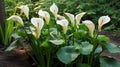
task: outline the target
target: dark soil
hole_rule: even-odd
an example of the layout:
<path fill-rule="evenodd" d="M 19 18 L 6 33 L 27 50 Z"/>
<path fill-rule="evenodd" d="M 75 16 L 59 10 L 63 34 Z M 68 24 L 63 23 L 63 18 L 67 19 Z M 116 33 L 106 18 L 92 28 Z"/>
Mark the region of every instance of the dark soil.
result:
<path fill-rule="evenodd" d="M 116 36 L 114 36 L 114 32 L 112 31 L 105 31 L 100 34 L 102 34 L 108 36 L 110 38 L 110 42 L 117 45 L 119 48 L 120 46 L 120 37 Z M 119 61 L 120 61 L 120 53 L 112 53 L 114 54 L 107 52 L 109 51 L 105 51 L 101 54 L 104 56 L 107 56 L 112 57 Z M 119 34 L 120 34 L 120 33 L 119 32 Z"/>
<path fill-rule="evenodd" d="M 17 50 L 17 49 L 13 51 L 9 52 L 3 52 L 1 48 L 0 50 L 0 67 L 34 67 L 33 64 L 35 63 L 31 62 L 30 63 L 29 57 L 26 55 L 24 50 L 19 50 L 21 49 Z M 101 33 L 101 34 L 105 35 L 109 37 L 110 37 L 110 42 L 117 45 L 119 48 L 120 46 L 120 37 L 117 37 L 113 36 L 113 32 L 111 31 L 106 31 Z M 105 51 L 100 55 L 105 56 L 107 56 L 112 57 L 118 60 L 119 62 L 120 60 L 120 53 L 118 53 L 112 54 L 107 51 Z"/>

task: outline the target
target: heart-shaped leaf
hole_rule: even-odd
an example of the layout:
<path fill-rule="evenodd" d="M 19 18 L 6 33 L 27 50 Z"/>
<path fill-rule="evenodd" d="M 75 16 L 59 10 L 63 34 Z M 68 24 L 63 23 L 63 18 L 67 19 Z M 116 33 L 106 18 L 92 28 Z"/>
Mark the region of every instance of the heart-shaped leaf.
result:
<path fill-rule="evenodd" d="M 65 64 L 69 64 L 70 63 L 76 59 L 80 53 L 81 52 L 77 52 L 73 46 L 66 46 L 61 48 L 60 48 L 57 53 L 57 56 L 59 60 Z"/>
<path fill-rule="evenodd" d="M 90 54 L 93 48 L 93 44 L 92 46 L 89 42 L 83 42 L 81 43 L 82 45 L 82 49 L 81 53 L 85 55 L 86 55 Z"/>

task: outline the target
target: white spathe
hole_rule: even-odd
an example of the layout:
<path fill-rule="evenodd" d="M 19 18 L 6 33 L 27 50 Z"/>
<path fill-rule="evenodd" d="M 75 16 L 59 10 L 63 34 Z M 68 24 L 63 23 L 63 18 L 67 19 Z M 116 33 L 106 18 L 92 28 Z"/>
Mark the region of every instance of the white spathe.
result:
<path fill-rule="evenodd" d="M 45 19 L 47 25 L 48 25 L 50 20 L 50 16 L 48 12 L 47 11 L 39 10 L 38 14 L 40 17 Z"/>
<path fill-rule="evenodd" d="M 93 22 L 89 20 L 87 20 L 83 21 L 83 22 L 89 30 L 90 36 L 93 37 L 94 36 L 93 33 L 94 35 L 95 26 Z"/>
<path fill-rule="evenodd" d="M 76 25 L 79 25 L 80 23 L 81 18 L 87 13 L 85 12 L 84 12 L 77 14 L 75 17 L 76 21 Z"/>
<path fill-rule="evenodd" d="M 20 23 L 23 27 L 24 25 L 23 21 L 21 17 L 16 15 L 12 15 L 12 16 L 7 19 L 7 20 L 11 20 L 19 22 L 19 25 Z"/>
<path fill-rule="evenodd" d="M 40 36 L 41 30 L 44 24 L 44 23 L 43 19 L 39 18 L 33 18 L 32 17 L 31 22 L 36 28 L 36 29 L 35 33 L 34 31 L 32 32 L 36 39 L 38 39 Z"/>
<path fill-rule="evenodd" d="M 110 21 L 110 17 L 108 16 L 101 16 L 98 21 L 98 31 L 100 32 L 103 25 L 108 23 Z"/>
<path fill-rule="evenodd" d="M 74 20 L 74 15 L 70 13 L 65 13 L 65 15 L 67 15 L 71 22 L 71 23 L 73 27 L 75 23 Z"/>
<path fill-rule="evenodd" d="M 58 14 L 57 16 L 58 17 L 56 18 L 60 20 L 65 19 L 65 17 Z"/>
<path fill-rule="evenodd" d="M 21 9 L 21 12 L 23 12 L 27 18 L 28 20 L 29 18 L 29 7 L 27 5 L 23 5 L 17 8 Z"/>
<path fill-rule="evenodd" d="M 50 8 L 51 13 L 52 12 L 55 17 L 56 20 L 57 18 L 58 8 L 54 2 Z"/>
<path fill-rule="evenodd" d="M 39 18 L 33 18 L 32 17 L 31 22 L 36 28 L 39 27 L 40 29 L 41 30 L 44 24 L 44 23 L 43 19 Z"/>
<path fill-rule="evenodd" d="M 63 27 L 63 33 L 66 34 L 69 22 L 67 21 L 69 20 L 63 19 L 61 20 L 57 20 L 57 22 L 55 22 Z"/>

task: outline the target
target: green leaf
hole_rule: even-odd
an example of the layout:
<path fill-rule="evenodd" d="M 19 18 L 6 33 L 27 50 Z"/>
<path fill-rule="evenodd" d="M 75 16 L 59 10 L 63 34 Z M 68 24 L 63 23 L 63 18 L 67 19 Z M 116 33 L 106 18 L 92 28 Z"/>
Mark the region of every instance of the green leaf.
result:
<path fill-rule="evenodd" d="M 81 37 L 85 37 L 87 33 L 87 31 L 83 30 L 78 30 L 80 38 Z"/>
<path fill-rule="evenodd" d="M 99 43 L 105 42 L 109 41 L 109 38 L 103 35 L 98 35 L 97 40 L 98 38 Z"/>
<path fill-rule="evenodd" d="M 49 31 L 48 33 L 48 29 L 44 29 L 46 30 L 42 31 L 43 36 L 44 35 L 48 35 Z"/>
<path fill-rule="evenodd" d="M 64 40 L 48 40 L 55 45 L 60 45 L 64 43 Z"/>
<path fill-rule="evenodd" d="M 105 43 L 104 45 L 110 53 L 120 53 L 120 48 L 116 47 L 118 46 L 111 43 Z"/>
<path fill-rule="evenodd" d="M 5 39 L 4 44 L 7 45 L 8 45 L 9 40 L 11 37 L 14 27 L 13 25 L 14 25 L 12 21 L 8 21 L 6 24 L 6 28 L 5 35 Z"/>
<path fill-rule="evenodd" d="M 57 56 L 59 60 L 65 64 L 69 64 L 70 63 L 76 59 L 80 53 L 81 52 L 77 52 L 73 46 L 66 46 L 61 48 L 60 48 L 57 53 Z"/>
<path fill-rule="evenodd" d="M 100 57 L 100 67 L 120 67 L 120 62 L 112 58 L 106 57 Z"/>
<path fill-rule="evenodd" d="M 81 43 L 82 45 L 82 49 L 81 53 L 85 55 L 86 55 L 90 54 L 93 48 L 93 44 L 92 46 L 89 42 L 83 42 Z"/>
<path fill-rule="evenodd" d="M 99 53 L 103 50 L 101 49 L 103 48 L 100 47 L 96 48 L 96 49 L 94 53 L 97 54 L 95 53 Z"/>
<path fill-rule="evenodd" d="M 18 29 L 17 34 L 22 37 L 26 37 L 27 36 L 24 30 L 22 29 Z M 27 33 L 29 32 L 27 31 L 26 29 Z"/>
<path fill-rule="evenodd" d="M 20 36 L 18 34 L 14 33 L 13 32 L 12 37 L 16 39 L 20 38 Z"/>
<path fill-rule="evenodd" d="M 49 47 L 51 45 L 47 42 L 49 42 L 47 38 L 41 45 L 43 47 Z"/>
<path fill-rule="evenodd" d="M 18 40 L 14 40 L 16 41 L 13 41 L 10 45 L 5 51 L 10 51 L 17 47 Z"/>

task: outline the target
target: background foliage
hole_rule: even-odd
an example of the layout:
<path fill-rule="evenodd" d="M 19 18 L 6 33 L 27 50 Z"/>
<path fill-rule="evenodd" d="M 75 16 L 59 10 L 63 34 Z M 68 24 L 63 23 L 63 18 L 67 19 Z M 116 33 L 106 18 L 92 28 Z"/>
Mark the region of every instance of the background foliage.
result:
<path fill-rule="evenodd" d="M 107 30 L 116 29 L 118 26 L 119 28 L 120 22 L 119 23 L 120 19 L 119 17 L 120 17 L 119 11 L 120 13 L 120 1 L 118 0 L 110 0 L 112 1 L 106 0 L 73 0 L 75 1 L 71 0 L 19 0 L 21 1 L 15 0 L 5 0 L 6 14 L 7 17 L 11 16 L 14 10 L 12 9 L 15 8 L 16 4 L 20 5 L 21 4 L 28 4 L 30 6 L 35 6 L 30 8 L 34 8 L 34 10 L 30 10 L 31 13 L 34 11 L 36 11 L 36 12 L 41 8 L 45 10 L 48 10 L 49 12 L 49 6 L 54 2 L 58 5 L 59 9 L 59 14 L 61 14 L 65 12 L 69 12 L 75 14 L 77 14 L 84 11 L 84 12 L 88 12 L 87 13 L 84 17 L 83 19 L 87 19 L 91 20 L 95 23 L 97 24 L 97 19 L 98 21 L 99 16 L 105 15 L 109 15 L 111 18 L 111 22 L 108 24 L 106 25 L 110 27 L 104 28 Z M 33 14 L 30 14 L 30 16 L 33 15 Z M 35 1 L 37 2 L 32 2 Z"/>

